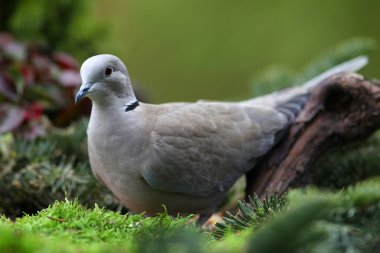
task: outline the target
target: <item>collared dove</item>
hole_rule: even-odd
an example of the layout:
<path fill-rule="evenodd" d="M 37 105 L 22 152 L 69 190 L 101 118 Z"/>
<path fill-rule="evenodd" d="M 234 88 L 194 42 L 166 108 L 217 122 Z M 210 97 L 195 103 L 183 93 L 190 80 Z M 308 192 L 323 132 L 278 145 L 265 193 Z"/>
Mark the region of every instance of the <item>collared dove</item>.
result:
<path fill-rule="evenodd" d="M 368 59 L 363 55 L 333 68 L 303 85 L 250 100 L 235 103 L 227 102 L 200 101 L 193 103 L 169 103 L 156 105 L 137 102 L 126 67 L 120 59 L 112 55 L 98 55 L 85 60 L 80 71 L 83 83 L 75 98 L 77 102 L 87 95 L 93 102 L 93 106 L 87 132 L 89 157 L 93 174 L 110 189 L 123 205 L 135 212 L 144 212 L 150 216 L 164 210 L 163 204 L 170 214 L 185 213 L 199 213 L 202 220 L 206 220 L 215 210 L 236 180 L 245 173 L 254 168 L 257 161 L 271 149 L 300 112 L 311 90 L 325 78 L 341 72 L 354 72 L 366 65 Z"/>

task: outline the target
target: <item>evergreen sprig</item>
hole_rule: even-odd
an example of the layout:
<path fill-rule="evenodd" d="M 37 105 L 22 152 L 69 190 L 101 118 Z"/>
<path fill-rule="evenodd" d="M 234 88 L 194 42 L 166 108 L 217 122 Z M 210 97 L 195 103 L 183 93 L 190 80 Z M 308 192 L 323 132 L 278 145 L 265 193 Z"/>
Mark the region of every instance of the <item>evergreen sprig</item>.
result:
<path fill-rule="evenodd" d="M 282 211 L 286 208 L 286 201 L 284 196 L 280 196 L 276 191 L 272 196 L 266 195 L 265 199 L 262 202 L 255 193 L 252 199 L 251 195 L 248 198 L 248 202 L 244 201 L 238 201 L 238 213 L 234 215 L 227 211 L 227 217 L 223 218 L 224 222 L 216 224 L 216 229 L 214 233 L 215 237 L 219 239 L 223 237 L 224 233 L 228 230 L 236 231 L 240 231 L 247 228 L 252 227 L 261 223 L 276 214 Z"/>
<path fill-rule="evenodd" d="M 110 192 L 93 177 L 88 160 L 86 145 L 86 132 L 87 120 L 84 119 L 77 122 L 70 127 L 64 130 L 60 129 L 55 129 L 46 136 L 30 140 L 20 139 L 10 133 L 0 136 L 0 162 L 2 166 L 0 168 L 0 213 L 4 213 L 11 217 L 15 217 L 20 215 L 24 212 L 33 213 L 48 206 L 55 200 L 63 200 L 65 196 L 72 198 L 78 197 L 82 203 L 92 205 L 96 203 L 102 206 L 107 206 L 114 210 L 118 207 L 117 202 Z"/>

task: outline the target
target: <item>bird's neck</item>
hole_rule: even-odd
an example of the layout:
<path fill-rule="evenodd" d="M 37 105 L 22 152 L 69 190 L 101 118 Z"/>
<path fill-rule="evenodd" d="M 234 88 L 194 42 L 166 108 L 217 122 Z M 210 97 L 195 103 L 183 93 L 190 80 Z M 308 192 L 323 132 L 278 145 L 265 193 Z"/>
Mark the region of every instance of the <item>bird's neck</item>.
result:
<path fill-rule="evenodd" d="M 120 109 L 124 108 L 125 111 L 129 106 L 129 108 L 135 106 L 138 101 L 133 92 L 132 90 L 131 92 L 129 92 L 106 94 L 97 95 L 96 97 L 91 97 L 91 98 L 93 102 L 93 108 L 96 108 L 97 110 L 106 111 L 111 110 Z"/>
<path fill-rule="evenodd" d="M 112 115 L 116 115 L 120 113 L 123 114 L 127 112 L 134 111 L 140 104 L 138 100 L 137 100 L 135 96 L 123 97 L 115 97 L 117 96 L 110 98 L 105 98 L 104 100 L 98 101 L 93 101 L 92 110 L 92 115 L 93 113 L 106 116 L 110 114 Z"/>
<path fill-rule="evenodd" d="M 131 157 L 139 157 L 147 142 L 143 141 L 150 136 L 147 132 L 148 130 L 146 122 L 145 113 L 146 109 L 143 103 L 134 109 L 129 111 L 125 111 L 126 107 L 122 104 L 115 104 L 111 106 L 104 107 L 97 104 L 98 103 L 93 103 L 90 120 L 87 132 L 93 139 L 94 145 L 98 145 L 94 142 L 99 141 L 104 144 L 105 143 L 110 146 L 117 147 L 128 144 L 133 147 L 128 155 Z"/>

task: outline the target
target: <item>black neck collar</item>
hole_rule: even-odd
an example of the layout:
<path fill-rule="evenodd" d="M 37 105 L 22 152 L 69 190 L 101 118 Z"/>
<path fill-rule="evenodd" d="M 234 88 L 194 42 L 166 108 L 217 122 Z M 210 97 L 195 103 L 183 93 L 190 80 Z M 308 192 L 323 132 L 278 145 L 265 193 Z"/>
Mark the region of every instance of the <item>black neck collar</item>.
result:
<path fill-rule="evenodd" d="M 127 104 L 126 107 L 125 112 L 127 112 L 133 110 L 140 105 L 139 104 L 139 103 L 136 99 L 136 101 L 130 104 Z"/>

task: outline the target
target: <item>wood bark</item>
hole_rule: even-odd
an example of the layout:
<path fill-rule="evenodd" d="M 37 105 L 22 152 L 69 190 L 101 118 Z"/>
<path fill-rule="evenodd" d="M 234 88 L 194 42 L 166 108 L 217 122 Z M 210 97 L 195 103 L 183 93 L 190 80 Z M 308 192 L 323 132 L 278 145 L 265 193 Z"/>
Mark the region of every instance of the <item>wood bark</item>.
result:
<path fill-rule="evenodd" d="M 291 187 L 300 186 L 304 178 L 313 173 L 312 168 L 313 163 L 321 157 L 333 147 L 340 146 L 356 140 L 366 138 L 380 128 L 380 82 L 376 80 L 368 80 L 357 74 L 340 74 L 325 80 L 313 91 L 303 109 L 295 121 L 290 127 L 288 135 L 270 152 L 265 156 L 257 166 L 247 174 L 247 183 L 246 194 L 251 195 L 255 193 L 262 199 L 266 194 L 270 195 L 276 191 L 281 194 Z"/>

